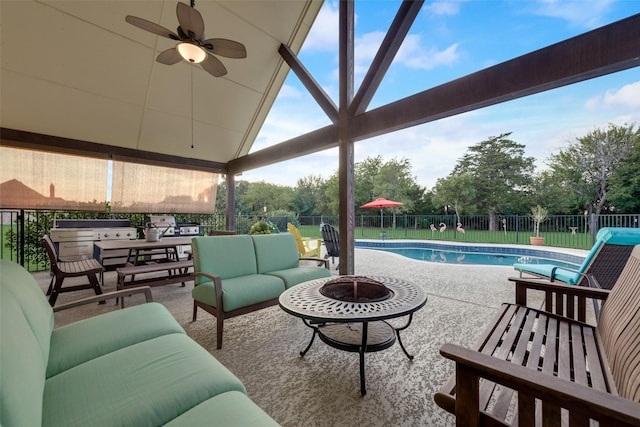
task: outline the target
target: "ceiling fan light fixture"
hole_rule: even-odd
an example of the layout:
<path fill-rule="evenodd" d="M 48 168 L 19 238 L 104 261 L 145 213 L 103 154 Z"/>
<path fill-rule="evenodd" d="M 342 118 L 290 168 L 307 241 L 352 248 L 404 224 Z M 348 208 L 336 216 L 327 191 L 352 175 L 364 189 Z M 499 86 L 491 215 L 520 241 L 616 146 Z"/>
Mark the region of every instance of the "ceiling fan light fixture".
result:
<path fill-rule="evenodd" d="M 176 48 L 179 53 L 187 62 L 194 63 L 200 63 L 204 61 L 206 57 L 206 53 L 203 49 L 198 46 L 191 43 L 183 42 L 177 44 Z"/>

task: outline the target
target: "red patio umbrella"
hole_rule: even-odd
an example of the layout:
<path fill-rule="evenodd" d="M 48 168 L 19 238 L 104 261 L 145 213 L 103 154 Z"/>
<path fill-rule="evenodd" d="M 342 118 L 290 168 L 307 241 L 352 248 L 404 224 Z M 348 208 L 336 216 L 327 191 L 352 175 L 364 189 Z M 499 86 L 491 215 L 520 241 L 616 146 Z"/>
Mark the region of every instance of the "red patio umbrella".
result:
<path fill-rule="evenodd" d="M 403 203 L 394 201 L 388 200 L 384 198 L 377 198 L 376 200 L 372 201 L 360 206 L 362 208 L 379 208 L 381 213 L 381 230 L 383 227 L 383 209 L 389 207 L 395 207 L 403 205 Z"/>

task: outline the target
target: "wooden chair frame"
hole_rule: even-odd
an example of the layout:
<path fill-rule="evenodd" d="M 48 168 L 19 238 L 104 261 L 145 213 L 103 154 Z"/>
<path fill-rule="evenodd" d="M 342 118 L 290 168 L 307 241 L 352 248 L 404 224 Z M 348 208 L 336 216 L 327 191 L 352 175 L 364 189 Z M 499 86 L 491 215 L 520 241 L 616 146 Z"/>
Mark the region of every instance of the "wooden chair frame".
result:
<path fill-rule="evenodd" d="M 42 243 L 46 250 L 50 261 L 51 271 L 54 276 L 54 280 L 50 284 L 47 294 L 50 295 L 49 302 L 52 307 L 54 306 L 58 296 L 60 293 L 77 291 L 87 289 L 93 289 L 96 295 L 102 294 L 102 290 L 100 287 L 97 274 L 102 273 L 104 269 L 102 265 L 96 260 L 92 258 L 88 259 L 73 261 L 61 261 L 58 256 L 54 243 L 48 235 L 42 237 Z M 68 277 L 80 277 L 85 276 L 90 280 L 88 284 L 70 286 L 66 287 L 62 287 L 64 279 Z"/>

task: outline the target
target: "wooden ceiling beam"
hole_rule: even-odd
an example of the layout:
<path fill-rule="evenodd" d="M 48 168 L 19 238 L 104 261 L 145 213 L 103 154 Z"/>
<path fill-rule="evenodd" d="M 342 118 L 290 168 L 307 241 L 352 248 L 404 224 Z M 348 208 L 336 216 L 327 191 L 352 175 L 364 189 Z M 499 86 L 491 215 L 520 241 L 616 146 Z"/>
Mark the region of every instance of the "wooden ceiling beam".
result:
<path fill-rule="evenodd" d="M 0 137 L 2 145 L 18 148 L 22 148 L 104 159 L 119 160 L 166 167 L 226 174 L 228 164 L 192 158 L 187 158 L 159 153 L 114 146 L 67 138 L 5 128 L 0 128 Z"/>
<path fill-rule="evenodd" d="M 353 139 L 361 140 L 462 113 L 601 76 L 640 65 L 640 13 L 628 18 L 505 62 L 356 116 L 351 120 Z"/>
<path fill-rule="evenodd" d="M 404 0 L 399 9 L 373 61 L 364 78 L 358 91 L 354 97 L 349 109 L 349 113 L 351 116 L 359 114 L 365 111 L 378 88 L 382 80 L 410 29 L 425 0 Z"/>
<path fill-rule="evenodd" d="M 279 50 L 280 54 L 291 69 L 296 74 L 299 79 L 329 118 L 334 124 L 338 122 L 338 109 L 337 107 L 315 79 L 298 59 L 288 46 L 281 44 Z"/>
<path fill-rule="evenodd" d="M 235 174 L 280 162 L 332 148 L 338 146 L 338 134 L 337 127 L 333 125 L 327 126 L 258 151 L 254 153 L 229 161 L 229 173 Z"/>
<path fill-rule="evenodd" d="M 351 137 L 355 140 L 361 140 L 518 98 L 635 67 L 640 66 L 640 13 L 589 32 L 508 61 L 356 116 L 351 119 Z M 336 126 L 329 126 L 236 159 L 230 162 L 230 169 L 237 173 L 320 151 L 338 146 L 338 135 Z"/>

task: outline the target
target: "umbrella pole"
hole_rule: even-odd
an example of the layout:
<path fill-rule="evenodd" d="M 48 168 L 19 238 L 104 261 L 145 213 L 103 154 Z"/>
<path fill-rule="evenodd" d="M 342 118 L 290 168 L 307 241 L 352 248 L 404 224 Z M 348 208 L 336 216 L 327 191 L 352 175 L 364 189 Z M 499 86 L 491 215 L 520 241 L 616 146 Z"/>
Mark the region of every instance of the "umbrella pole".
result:
<path fill-rule="evenodd" d="M 383 208 L 380 209 L 381 213 L 381 231 L 383 228 Z"/>

